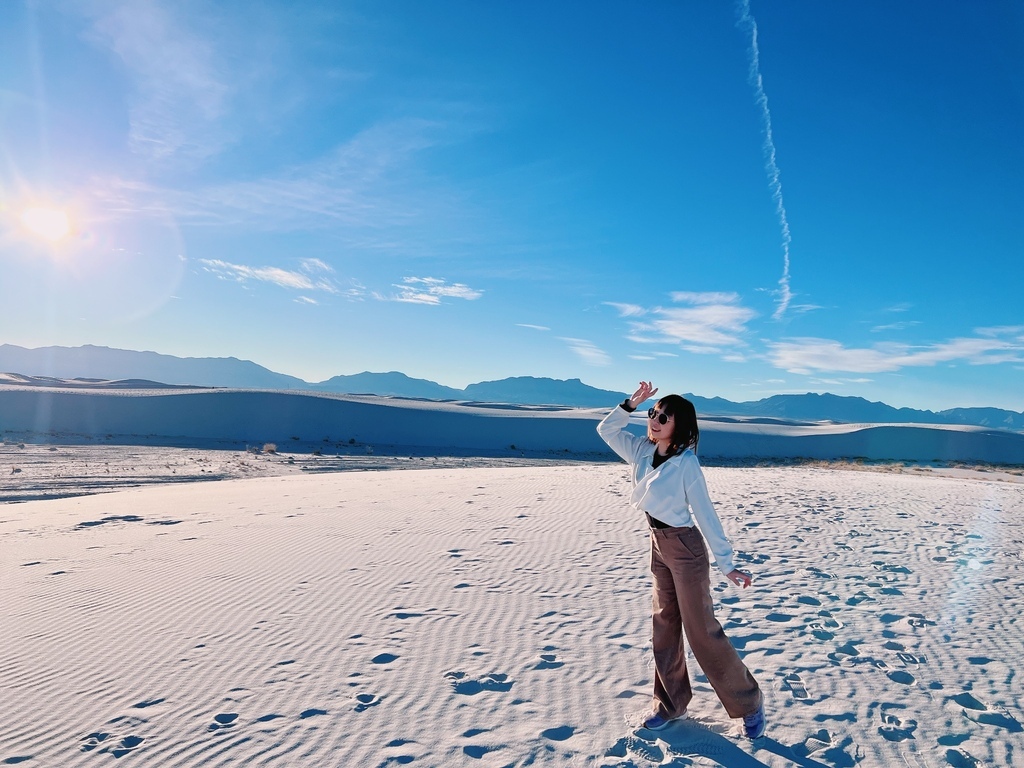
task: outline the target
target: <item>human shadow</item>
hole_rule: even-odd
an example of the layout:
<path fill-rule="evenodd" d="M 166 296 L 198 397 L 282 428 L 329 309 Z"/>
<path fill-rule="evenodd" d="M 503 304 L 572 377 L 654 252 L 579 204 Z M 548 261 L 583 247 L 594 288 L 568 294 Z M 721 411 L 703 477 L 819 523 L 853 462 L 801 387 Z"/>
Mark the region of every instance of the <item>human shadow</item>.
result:
<path fill-rule="evenodd" d="M 802 768 L 833 768 L 827 764 L 797 753 L 794 749 L 766 736 L 753 741 L 737 742 L 736 736 L 726 735 L 730 727 L 718 721 L 703 722 L 698 719 L 687 718 L 673 723 L 667 728 L 656 733 L 645 729 L 639 729 L 636 733 L 646 739 L 658 739 L 670 748 L 667 757 L 703 757 L 724 768 L 768 768 L 767 764 L 757 758 L 756 753 L 761 750 L 766 750 L 791 761 Z M 671 766 L 674 762 L 665 762 L 661 764 Z M 741 748 L 741 743 L 751 751 Z"/>

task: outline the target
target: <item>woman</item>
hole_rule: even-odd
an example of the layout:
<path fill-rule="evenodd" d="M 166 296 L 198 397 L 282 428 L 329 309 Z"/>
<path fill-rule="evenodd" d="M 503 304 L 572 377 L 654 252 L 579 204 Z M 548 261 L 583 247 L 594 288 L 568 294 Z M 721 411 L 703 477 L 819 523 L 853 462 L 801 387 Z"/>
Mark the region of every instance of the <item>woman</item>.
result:
<path fill-rule="evenodd" d="M 718 566 L 731 582 L 746 589 L 752 576 L 733 567 L 733 552 L 709 496 L 696 451 L 700 433 L 693 404 L 678 395 L 667 395 L 648 411 L 647 439 L 625 432 L 630 413 L 657 392 L 650 382 L 641 382 L 635 393 L 612 411 L 598 426 L 599 435 L 630 467 L 633 487 L 630 504 L 645 513 L 651 528 L 651 568 L 653 576 L 653 649 L 656 667 L 653 710 L 642 725 L 656 731 L 683 717 L 693 695 L 686 665 L 685 637 L 699 664 L 731 718 L 743 718 L 745 735 L 753 739 L 764 734 L 765 722 L 762 693 L 715 617 L 710 590 L 709 560 L 704 537 L 714 554 Z"/>

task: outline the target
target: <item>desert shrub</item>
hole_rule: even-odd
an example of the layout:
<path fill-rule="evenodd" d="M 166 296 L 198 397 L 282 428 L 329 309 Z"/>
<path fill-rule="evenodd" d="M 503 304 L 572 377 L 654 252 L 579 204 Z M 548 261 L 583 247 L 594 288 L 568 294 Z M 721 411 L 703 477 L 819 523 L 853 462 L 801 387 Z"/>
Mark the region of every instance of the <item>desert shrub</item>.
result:
<path fill-rule="evenodd" d="M 276 444 L 272 443 L 267 443 L 263 445 L 262 452 L 270 454 L 276 454 L 277 450 Z"/>

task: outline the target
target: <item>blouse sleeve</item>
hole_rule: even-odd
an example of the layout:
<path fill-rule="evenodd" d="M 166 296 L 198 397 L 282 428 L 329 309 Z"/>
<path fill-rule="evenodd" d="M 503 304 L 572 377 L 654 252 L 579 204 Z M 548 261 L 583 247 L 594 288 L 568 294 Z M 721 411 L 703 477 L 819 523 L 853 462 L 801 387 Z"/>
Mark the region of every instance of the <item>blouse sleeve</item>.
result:
<path fill-rule="evenodd" d="M 725 576 L 734 570 L 733 549 L 725 534 L 723 527 L 709 495 L 705 478 L 696 456 L 688 452 L 683 458 L 685 466 L 684 475 L 685 490 L 688 504 L 702 533 L 715 557 L 716 563 Z"/>
<path fill-rule="evenodd" d="M 642 439 L 628 432 L 625 428 L 629 422 L 630 413 L 620 406 L 616 406 L 598 425 L 597 430 L 600 436 L 612 449 L 618 455 L 628 463 L 632 464 L 636 463 L 636 454 L 639 446 L 643 443 Z"/>

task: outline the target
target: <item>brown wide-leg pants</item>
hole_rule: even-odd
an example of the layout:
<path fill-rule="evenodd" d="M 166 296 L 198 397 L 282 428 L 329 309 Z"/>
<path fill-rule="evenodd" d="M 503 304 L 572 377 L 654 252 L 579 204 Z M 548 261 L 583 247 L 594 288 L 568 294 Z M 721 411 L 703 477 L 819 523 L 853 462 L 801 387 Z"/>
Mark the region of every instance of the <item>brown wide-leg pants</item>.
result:
<path fill-rule="evenodd" d="M 709 559 L 703 537 L 696 527 L 652 528 L 651 537 L 651 568 L 653 576 L 653 649 L 656 669 L 654 689 L 654 706 L 661 715 L 670 719 L 682 715 L 693 696 L 686 664 L 685 641 L 689 644 L 698 663 L 730 716 L 736 718 L 755 712 L 762 703 L 762 695 L 758 685 L 738 655 L 715 616 L 710 591 Z"/>

